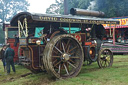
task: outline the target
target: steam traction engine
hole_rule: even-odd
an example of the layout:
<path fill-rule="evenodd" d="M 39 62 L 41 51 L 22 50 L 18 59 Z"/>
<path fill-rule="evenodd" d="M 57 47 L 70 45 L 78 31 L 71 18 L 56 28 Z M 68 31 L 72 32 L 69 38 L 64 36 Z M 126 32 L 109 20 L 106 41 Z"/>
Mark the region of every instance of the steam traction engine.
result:
<path fill-rule="evenodd" d="M 58 15 L 34 14 L 26 12 L 21 12 L 13 17 L 11 21 L 11 26 L 14 26 L 18 27 L 19 39 L 19 53 L 18 51 L 19 56 L 19 60 L 23 65 L 31 70 L 31 71 L 36 72 L 40 71 L 45 70 L 50 74 L 58 78 L 63 78 L 63 79 L 72 77 L 77 76 L 80 71 L 84 61 L 89 61 L 90 63 L 93 62 L 98 61 L 98 64 L 100 68 L 108 67 L 112 66 L 113 61 L 113 57 L 112 52 L 108 49 L 100 49 L 101 43 L 102 43 L 102 39 L 104 36 L 104 29 L 102 25 L 103 24 L 118 24 L 119 22 L 115 20 L 110 19 L 106 19 L 89 17 L 82 17 L 70 15 Z M 79 14 L 80 10 L 74 9 L 72 9 L 73 15 L 74 13 Z M 98 16 L 101 14 L 96 12 L 92 14 Z"/>

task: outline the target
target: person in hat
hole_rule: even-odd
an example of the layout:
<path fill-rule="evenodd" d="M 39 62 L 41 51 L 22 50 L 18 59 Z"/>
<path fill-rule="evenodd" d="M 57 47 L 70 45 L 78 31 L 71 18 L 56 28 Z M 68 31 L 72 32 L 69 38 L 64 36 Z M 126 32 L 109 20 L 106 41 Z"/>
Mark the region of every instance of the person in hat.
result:
<path fill-rule="evenodd" d="M 14 50 L 11 48 L 9 42 L 7 45 L 7 48 L 4 55 L 5 55 L 6 62 L 7 66 L 7 74 L 10 74 L 10 66 L 11 66 L 14 73 L 17 71 L 15 71 L 14 60 L 13 59 L 15 54 Z"/>

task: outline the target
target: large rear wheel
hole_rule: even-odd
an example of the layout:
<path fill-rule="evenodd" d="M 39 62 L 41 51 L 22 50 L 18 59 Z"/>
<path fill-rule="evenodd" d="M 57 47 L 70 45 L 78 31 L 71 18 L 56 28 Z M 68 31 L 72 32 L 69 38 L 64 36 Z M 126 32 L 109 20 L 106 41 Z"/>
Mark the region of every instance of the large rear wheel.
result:
<path fill-rule="evenodd" d="M 80 44 L 72 35 L 65 34 L 63 35 L 56 36 L 49 42 L 48 42 L 45 48 L 43 55 L 43 62 L 46 70 L 54 76 L 58 78 L 62 78 L 63 79 L 77 76 L 80 71 L 83 64 L 84 57 L 83 56 L 83 50 L 81 45 Z"/>

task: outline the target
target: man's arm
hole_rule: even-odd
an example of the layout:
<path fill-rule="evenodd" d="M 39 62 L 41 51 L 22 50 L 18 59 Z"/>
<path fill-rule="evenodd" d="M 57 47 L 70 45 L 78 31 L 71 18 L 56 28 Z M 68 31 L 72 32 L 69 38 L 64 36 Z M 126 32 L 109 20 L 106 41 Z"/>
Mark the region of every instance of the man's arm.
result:
<path fill-rule="evenodd" d="M 13 58 L 15 55 L 15 53 L 13 49 Z"/>
<path fill-rule="evenodd" d="M 5 60 L 7 57 L 7 51 L 9 50 L 6 49 L 4 54 Z"/>
<path fill-rule="evenodd" d="M 0 50 L 0 59 L 2 59 L 2 50 Z"/>

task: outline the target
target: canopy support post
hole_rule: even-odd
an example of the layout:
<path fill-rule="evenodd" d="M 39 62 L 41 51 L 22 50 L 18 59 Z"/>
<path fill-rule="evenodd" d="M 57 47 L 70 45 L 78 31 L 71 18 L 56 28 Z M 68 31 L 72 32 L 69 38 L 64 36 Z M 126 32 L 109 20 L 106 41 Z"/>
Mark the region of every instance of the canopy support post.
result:
<path fill-rule="evenodd" d="M 5 43 L 7 43 L 8 33 L 8 29 L 9 28 L 5 27 Z"/>
<path fill-rule="evenodd" d="M 115 26 L 113 29 L 113 45 L 115 45 L 115 33 L 116 23 Z"/>
<path fill-rule="evenodd" d="M 109 24 L 110 26 L 109 25 L 110 31 L 110 37 L 112 37 L 111 28 L 111 24 Z"/>
<path fill-rule="evenodd" d="M 71 24 L 69 22 L 69 32 L 71 35 Z"/>

